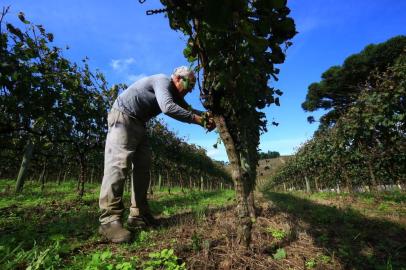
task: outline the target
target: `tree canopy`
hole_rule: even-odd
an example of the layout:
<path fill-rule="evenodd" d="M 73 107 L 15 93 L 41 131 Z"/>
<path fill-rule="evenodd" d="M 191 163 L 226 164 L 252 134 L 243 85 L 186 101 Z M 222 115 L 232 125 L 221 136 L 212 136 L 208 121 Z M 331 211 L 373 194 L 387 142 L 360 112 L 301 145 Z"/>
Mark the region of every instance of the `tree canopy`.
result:
<path fill-rule="evenodd" d="M 259 155 L 259 159 L 268 159 L 280 157 L 280 153 L 276 151 L 270 151 L 270 150 L 266 152 L 260 152 Z"/>
<path fill-rule="evenodd" d="M 320 128 L 328 126 L 334 125 L 340 116 L 344 114 L 351 105 L 356 101 L 362 90 L 362 86 L 366 82 L 373 71 L 377 71 L 382 72 L 392 65 L 399 56 L 406 48 L 406 36 L 397 36 L 379 44 L 372 44 L 365 47 L 361 52 L 348 57 L 341 66 L 332 66 L 322 74 L 320 82 L 315 82 L 309 85 L 305 101 L 302 104 L 302 108 L 309 113 L 321 109 L 329 111 L 320 118 Z M 313 122 L 314 118 L 309 116 L 309 122 Z"/>

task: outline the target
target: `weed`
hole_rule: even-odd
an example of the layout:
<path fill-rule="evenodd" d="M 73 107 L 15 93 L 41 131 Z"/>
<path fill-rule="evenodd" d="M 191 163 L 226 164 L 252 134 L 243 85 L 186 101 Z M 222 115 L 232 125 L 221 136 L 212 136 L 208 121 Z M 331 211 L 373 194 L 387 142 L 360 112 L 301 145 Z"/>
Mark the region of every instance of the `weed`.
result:
<path fill-rule="evenodd" d="M 287 234 L 284 230 L 280 230 L 272 228 L 273 227 L 270 227 L 266 228 L 266 230 L 269 234 L 270 232 L 272 236 L 273 237 L 278 240 L 279 240 L 279 241 L 284 239 L 287 235 Z"/>
<path fill-rule="evenodd" d="M 21 248 L 22 244 L 21 242 L 18 246 L 12 249 L 8 246 L 0 246 L 0 265 L 6 270 L 13 269 L 17 268 L 18 265 L 20 265 L 24 264 L 24 262 L 28 261 L 32 255 L 32 253 L 28 252 L 26 252 Z"/>
<path fill-rule="evenodd" d="M 149 256 L 149 260 L 143 263 L 143 268 L 141 269 L 148 270 L 162 269 L 171 270 L 186 270 L 186 266 L 184 262 L 181 262 L 175 254 L 173 249 L 163 249 L 162 251 L 158 252 L 150 253 Z"/>
<path fill-rule="evenodd" d="M 285 249 L 284 248 L 281 248 L 277 249 L 276 253 L 273 254 L 273 258 L 276 260 L 280 260 L 285 259 L 287 254 L 286 253 Z"/>
<path fill-rule="evenodd" d="M 134 256 L 128 259 L 119 255 L 113 255 L 110 250 L 104 250 L 106 251 L 92 253 L 90 262 L 86 266 L 85 270 L 100 270 L 104 269 L 113 270 L 126 270 L 135 269 L 139 262 L 138 257 Z"/>
<path fill-rule="evenodd" d="M 306 269 L 311 269 L 315 268 L 317 264 L 315 259 L 313 258 L 309 260 L 306 260 L 305 265 Z"/>
<path fill-rule="evenodd" d="M 195 232 L 192 235 L 192 248 L 196 253 L 196 251 L 200 251 L 202 249 L 201 242 L 202 244 L 202 240 L 200 236 Z"/>
<path fill-rule="evenodd" d="M 330 263 L 331 259 L 331 257 L 326 255 L 322 255 L 321 256 L 320 255 L 318 259 L 322 264 L 326 264 Z"/>
<path fill-rule="evenodd" d="M 148 232 L 143 230 L 144 231 L 142 231 L 138 234 L 137 241 L 137 242 L 142 243 L 147 242 L 145 241 L 149 240 L 150 236 L 149 236 Z"/>
<path fill-rule="evenodd" d="M 390 207 L 388 203 L 387 202 L 383 202 L 379 204 L 377 208 L 379 211 L 387 211 L 389 208 Z"/>
<path fill-rule="evenodd" d="M 321 235 L 317 237 L 317 241 L 318 241 L 323 244 L 326 244 L 327 243 L 329 239 L 327 235 L 325 234 L 321 234 Z"/>

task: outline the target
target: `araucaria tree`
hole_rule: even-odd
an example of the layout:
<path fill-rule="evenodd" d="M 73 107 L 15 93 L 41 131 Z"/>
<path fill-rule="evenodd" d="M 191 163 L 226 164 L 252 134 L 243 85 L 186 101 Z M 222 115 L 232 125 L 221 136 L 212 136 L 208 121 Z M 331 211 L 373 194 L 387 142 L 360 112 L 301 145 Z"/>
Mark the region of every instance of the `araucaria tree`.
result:
<path fill-rule="evenodd" d="M 184 54 L 189 61 L 196 64 L 196 68 L 203 76 L 203 81 L 199 83 L 203 105 L 207 109 L 213 114 L 219 134 L 225 146 L 232 170 L 232 176 L 235 185 L 237 202 L 238 242 L 246 247 L 250 244 L 252 220 L 255 216 L 253 195 L 258 157 L 259 134 L 265 132 L 267 123 L 265 114 L 259 110 L 274 103 L 279 106 L 279 99 L 275 96 L 283 94 L 280 90 L 269 86 L 268 83 L 271 77 L 276 80 L 279 70 L 273 65 L 283 63 L 285 59 L 285 49 L 291 45 L 289 41 L 296 33 L 294 21 L 288 17 L 290 11 L 285 0 L 259 0 L 255 1 L 229 0 L 222 1 L 214 0 L 160 0 L 165 9 L 146 12 L 151 14 L 166 11 L 171 29 L 182 31 L 188 38 Z"/>

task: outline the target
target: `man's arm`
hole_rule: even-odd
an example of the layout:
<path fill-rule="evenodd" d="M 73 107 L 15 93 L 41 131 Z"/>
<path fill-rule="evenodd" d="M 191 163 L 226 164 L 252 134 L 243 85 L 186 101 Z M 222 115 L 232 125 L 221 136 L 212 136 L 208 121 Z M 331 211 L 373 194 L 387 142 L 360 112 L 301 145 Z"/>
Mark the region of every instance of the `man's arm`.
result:
<path fill-rule="evenodd" d="M 216 126 L 213 119 L 211 115 L 207 115 L 205 120 L 203 114 L 208 113 L 198 110 L 194 109 L 183 99 L 178 99 L 176 100 L 177 104 L 178 104 L 185 109 L 192 111 L 194 119 L 194 122 L 199 125 L 204 126 L 208 131 L 212 131 Z"/>
<path fill-rule="evenodd" d="M 193 123 L 200 124 L 198 118 L 197 120 L 192 112 L 187 110 L 176 104 L 168 88 L 169 88 L 167 81 L 164 79 L 160 80 L 156 80 L 153 82 L 153 86 L 158 104 L 162 112 L 167 115 L 177 120 L 188 123 Z"/>
<path fill-rule="evenodd" d="M 193 108 L 183 99 L 179 98 L 179 99 L 175 101 L 183 108 L 187 110 L 192 112 L 193 113 L 198 115 L 202 115 L 204 112 Z"/>

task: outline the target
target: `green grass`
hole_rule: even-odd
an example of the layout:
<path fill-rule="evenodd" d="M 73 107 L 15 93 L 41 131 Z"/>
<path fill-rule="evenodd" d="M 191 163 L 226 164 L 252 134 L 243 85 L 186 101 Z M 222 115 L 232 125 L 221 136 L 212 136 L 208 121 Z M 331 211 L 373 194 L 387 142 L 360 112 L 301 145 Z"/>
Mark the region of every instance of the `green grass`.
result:
<path fill-rule="evenodd" d="M 65 182 L 58 186 L 56 183 L 46 183 L 45 188 L 42 192 L 38 183 L 27 182 L 22 193 L 17 196 L 14 192 L 14 180 L 0 180 L 0 269 L 24 269 L 30 266 L 34 269 L 59 269 L 63 268 L 74 269 L 125 269 L 131 265 L 139 265 L 138 258 L 132 258 L 128 254 L 143 250 L 151 250 L 162 255 L 152 239 L 167 239 L 167 228 L 163 227 L 155 230 L 140 231 L 134 235 L 134 240 L 129 244 L 114 246 L 111 255 L 109 243 L 103 244 L 101 237 L 97 234 L 99 212 L 98 199 L 100 184 L 85 184 L 85 196 L 79 198 L 76 192 L 76 182 Z M 180 188 L 171 188 L 170 196 L 165 187 L 160 191 L 155 191 L 150 203 L 153 214 L 168 218 L 179 215 L 189 214 L 198 219 L 203 216 L 209 208 L 222 207 L 233 203 L 234 194 L 233 190 L 205 191 L 188 191 L 182 192 Z M 130 193 L 124 192 L 125 209 L 129 208 L 130 198 Z M 163 258 L 157 257 L 153 263 L 159 260 L 163 261 L 173 259 L 175 255 Z M 124 216 L 128 214 L 126 209 Z"/>
<path fill-rule="evenodd" d="M 43 192 L 38 183 L 29 182 L 25 183 L 23 192 L 20 194 L 16 194 L 13 192 L 15 187 L 15 180 L 0 180 L 0 208 L 11 207 L 9 206 L 17 205 L 21 207 L 41 205 L 45 205 L 57 201 L 61 203 L 76 200 L 78 197 L 75 191 L 76 189 L 76 183 L 71 181 L 65 182 L 60 185 L 54 182 L 46 183 Z M 99 186 L 95 184 L 85 184 L 85 190 L 94 192 L 86 192 L 82 199 L 86 201 L 97 199 Z"/>
<path fill-rule="evenodd" d="M 172 195 L 166 194 L 162 197 L 163 192 L 156 193 L 157 199 L 150 202 L 151 211 L 155 214 L 159 214 L 165 216 L 170 216 L 174 214 L 178 214 L 186 212 L 192 212 L 198 215 L 202 213 L 210 207 L 214 207 L 223 206 L 230 203 L 234 197 L 234 190 L 206 191 L 202 192 L 198 191 L 189 191 L 184 194 L 178 189 L 172 189 Z"/>

